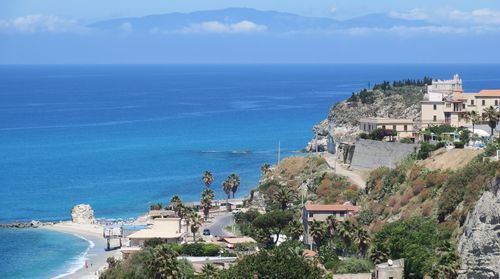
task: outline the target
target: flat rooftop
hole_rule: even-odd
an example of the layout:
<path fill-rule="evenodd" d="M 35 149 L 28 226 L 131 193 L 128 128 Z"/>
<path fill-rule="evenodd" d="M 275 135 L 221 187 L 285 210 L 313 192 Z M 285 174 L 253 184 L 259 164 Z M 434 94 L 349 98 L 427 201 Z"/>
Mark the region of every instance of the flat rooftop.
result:
<path fill-rule="evenodd" d="M 367 122 L 379 124 L 413 124 L 415 120 L 411 119 L 403 119 L 383 118 L 364 118 L 359 120 L 360 123 L 365 122 Z"/>

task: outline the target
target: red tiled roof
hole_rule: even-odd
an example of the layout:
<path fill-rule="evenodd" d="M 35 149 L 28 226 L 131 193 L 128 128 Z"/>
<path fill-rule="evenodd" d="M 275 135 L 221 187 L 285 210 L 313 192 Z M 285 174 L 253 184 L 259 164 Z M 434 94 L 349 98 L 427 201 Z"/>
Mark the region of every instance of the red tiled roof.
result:
<path fill-rule="evenodd" d="M 482 90 L 475 96 L 484 97 L 500 97 L 500 90 Z"/>
<path fill-rule="evenodd" d="M 312 257 L 316 256 L 316 252 L 312 250 L 306 249 L 303 252 L 303 256 L 308 257 Z"/>
<path fill-rule="evenodd" d="M 304 208 L 308 211 L 351 211 L 356 212 L 360 211 L 360 207 L 352 205 L 332 204 L 325 205 L 315 204 L 306 204 Z"/>

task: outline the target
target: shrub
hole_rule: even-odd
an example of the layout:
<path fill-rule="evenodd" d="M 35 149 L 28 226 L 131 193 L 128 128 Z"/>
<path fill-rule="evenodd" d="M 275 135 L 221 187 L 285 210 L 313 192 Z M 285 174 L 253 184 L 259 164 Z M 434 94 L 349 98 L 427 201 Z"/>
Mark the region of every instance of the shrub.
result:
<path fill-rule="evenodd" d="M 368 210 L 363 210 L 358 214 L 357 219 L 358 217 L 358 222 L 364 225 L 368 225 L 372 223 L 376 217 L 376 216 L 373 210 L 371 209 L 366 209 Z"/>
<path fill-rule="evenodd" d="M 150 210 L 161 210 L 163 207 L 162 203 L 157 203 L 155 204 L 151 204 L 150 206 Z"/>
<path fill-rule="evenodd" d="M 429 157 L 432 151 L 434 151 L 436 148 L 437 147 L 427 142 L 422 142 L 420 146 L 420 148 L 417 154 L 417 159 L 422 160 L 423 160 Z"/>
<path fill-rule="evenodd" d="M 235 246 L 235 251 L 243 252 L 248 251 L 255 251 L 255 249 L 257 245 L 254 243 L 237 243 Z"/>
<path fill-rule="evenodd" d="M 203 244 L 203 256 L 215 256 L 219 255 L 221 248 L 219 245 L 211 243 L 207 243 L 209 244 Z"/>
<path fill-rule="evenodd" d="M 320 166 L 324 164 L 327 164 L 327 162 L 325 158 L 321 156 L 317 158 L 316 161 L 316 166 Z"/>
<path fill-rule="evenodd" d="M 431 190 L 427 188 L 425 189 L 423 189 L 420 193 L 420 195 L 421 201 L 425 201 L 429 196 L 431 192 Z"/>
<path fill-rule="evenodd" d="M 402 138 L 400 141 L 400 143 L 404 143 L 409 144 L 413 143 L 413 140 L 412 140 L 408 138 Z"/>
<path fill-rule="evenodd" d="M 422 215 L 425 216 L 431 216 L 433 207 L 433 203 L 432 202 L 428 202 L 424 204 L 422 208 Z"/>
<path fill-rule="evenodd" d="M 459 149 L 463 149 L 464 147 L 464 143 L 462 142 L 455 142 L 454 144 L 455 148 Z"/>
<path fill-rule="evenodd" d="M 400 201 L 400 205 L 403 206 L 407 205 L 413 196 L 411 192 L 409 191 L 408 191 L 401 197 Z"/>
<path fill-rule="evenodd" d="M 442 141 L 441 141 L 437 143 L 435 147 L 437 149 L 442 148 L 446 146 L 446 143 Z"/>
<path fill-rule="evenodd" d="M 414 195 L 418 195 L 425 187 L 425 181 L 421 179 L 415 179 L 417 180 L 413 181 L 412 190 Z"/>
<path fill-rule="evenodd" d="M 325 264 L 325 268 L 327 262 L 338 262 L 339 259 L 336 253 L 336 248 L 332 245 L 321 245 L 318 251 L 318 257 L 321 263 Z"/>
<path fill-rule="evenodd" d="M 347 258 L 347 259 L 340 261 L 336 269 L 336 273 L 342 274 L 349 273 L 359 273 L 370 272 L 373 267 L 372 263 L 369 261 L 364 259 L 354 258 Z"/>
<path fill-rule="evenodd" d="M 395 214 L 393 213 L 398 213 L 401 208 L 401 207 L 400 203 L 396 203 L 394 207 L 393 208 L 392 213 Z"/>
<path fill-rule="evenodd" d="M 395 206 L 397 202 L 397 198 L 395 197 L 390 197 L 388 202 L 388 206 L 393 207 Z"/>
<path fill-rule="evenodd" d="M 329 270 L 333 270 L 336 269 L 337 265 L 338 265 L 339 261 L 329 261 L 325 263 L 324 262 L 324 267 Z"/>

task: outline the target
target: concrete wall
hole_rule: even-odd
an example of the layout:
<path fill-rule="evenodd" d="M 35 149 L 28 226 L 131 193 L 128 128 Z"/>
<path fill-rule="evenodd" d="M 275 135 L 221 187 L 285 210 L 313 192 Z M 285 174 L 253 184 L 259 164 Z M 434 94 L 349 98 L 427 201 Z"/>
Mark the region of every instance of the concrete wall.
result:
<path fill-rule="evenodd" d="M 378 141 L 359 139 L 355 144 L 354 154 L 351 163 L 351 168 L 363 170 L 371 169 L 383 166 L 392 168 L 396 166 L 396 164 L 408 155 L 415 151 L 416 144 L 408 144 Z"/>

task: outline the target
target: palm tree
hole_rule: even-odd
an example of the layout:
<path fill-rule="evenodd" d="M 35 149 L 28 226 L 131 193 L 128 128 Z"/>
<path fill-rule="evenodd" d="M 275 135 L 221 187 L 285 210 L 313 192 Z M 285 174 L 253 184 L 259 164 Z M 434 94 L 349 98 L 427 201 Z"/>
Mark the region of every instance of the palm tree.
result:
<path fill-rule="evenodd" d="M 228 201 L 230 197 L 232 187 L 231 183 L 228 178 L 227 180 L 224 181 L 222 185 L 223 190 L 226 195 L 226 207 L 229 212 L 229 201 Z"/>
<path fill-rule="evenodd" d="M 435 252 L 439 257 L 439 261 L 435 264 L 434 264 L 432 268 L 432 272 L 433 278 L 457 278 L 457 272 L 460 267 L 459 262 L 459 258 L 456 253 L 455 249 L 451 245 L 450 243 L 446 243 L 443 247 L 439 247 Z"/>
<path fill-rule="evenodd" d="M 185 206 L 181 204 L 178 208 L 178 215 L 180 218 L 185 220 L 186 227 L 186 231 L 188 230 L 191 219 L 191 217 L 194 213 L 193 209 L 189 207 Z"/>
<path fill-rule="evenodd" d="M 470 121 L 472 125 L 472 133 L 474 134 L 475 125 L 479 124 L 481 119 L 481 116 L 475 111 L 469 111 L 464 114 L 464 117 L 468 123 Z"/>
<path fill-rule="evenodd" d="M 218 270 L 214 265 L 209 263 L 210 264 L 206 264 L 203 266 L 201 274 L 203 278 L 212 279 L 212 278 L 216 278 L 218 274 Z"/>
<path fill-rule="evenodd" d="M 177 208 L 182 202 L 179 196 L 175 195 L 171 198 L 170 202 L 172 209 L 172 210 L 177 211 Z"/>
<path fill-rule="evenodd" d="M 231 185 L 231 189 L 233 198 L 234 200 L 235 194 L 235 193 L 240 185 L 240 176 L 234 173 L 229 176 L 229 180 Z"/>
<path fill-rule="evenodd" d="M 203 173 L 202 178 L 202 180 L 204 183 L 206 187 L 210 187 L 211 183 L 213 182 L 214 178 L 211 172 L 207 170 Z"/>
<path fill-rule="evenodd" d="M 489 126 L 491 130 L 491 134 L 489 135 L 493 136 L 494 129 L 497 125 L 500 119 L 500 114 L 497 109 L 492 106 L 489 106 L 483 110 L 483 120 L 487 120 L 488 122 L 488 126 Z"/>
<path fill-rule="evenodd" d="M 370 260 L 375 264 L 383 263 L 384 262 L 389 258 L 390 252 L 388 248 L 385 244 L 381 243 L 375 243 L 372 247 L 370 253 Z"/>
<path fill-rule="evenodd" d="M 271 172 L 271 169 L 269 164 L 266 163 L 262 165 L 261 168 L 262 175 L 265 175 Z"/>
<path fill-rule="evenodd" d="M 193 213 L 190 217 L 191 225 L 191 231 L 193 234 L 193 239 L 196 243 L 196 239 L 195 237 L 196 233 L 201 227 L 203 223 L 200 217 L 197 213 Z"/>
<path fill-rule="evenodd" d="M 335 215 L 329 215 L 326 220 L 327 225 L 329 230 L 330 235 L 333 237 L 335 234 L 338 228 L 338 223 L 336 219 Z"/>
<path fill-rule="evenodd" d="M 281 209 L 285 211 L 288 207 L 288 203 L 289 204 L 296 200 L 297 198 L 294 192 L 290 187 L 281 185 L 279 185 L 272 195 L 272 199 L 274 202 L 279 204 Z"/>
<path fill-rule="evenodd" d="M 316 220 L 314 220 L 311 225 L 310 228 L 310 233 L 317 247 L 318 247 L 322 244 L 321 243 L 325 236 L 326 232 L 326 227 L 324 223 Z"/>
<path fill-rule="evenodd" d="M 214 198 L 214 191 L 210 188 L 207 187 L 202 193 L 200 204 L 203 209 L 204 217 L 205 221 L 208 219 L 211 206 L 213 198 Z"/>
<path fill-rule="evenodd" d="M 359 251 L 359 252 L 363 258 L 365 258 L 371 243 L 371 239 L 368 233 L 365 228 L 364 228 L 360 226 L 356 228 L 355 227 L 355 232 L 354 239 L 358 247 Z"/>
<path fill-rule="evenodd" d="M 354 236 L 354 227 L 351 222 L 347 220 L 347 221 L 342 222 L 340 226 L 339 227 L 338 232 L 344 243 L 347 249 L 352 245 L 352 241 Z"/>
<path fill-rule="evenodd" d="M 167 244 L 163 244 L 158 246 L 157 246 L 152 250 L 151 255 L 146 261 L 147 268 L 152 274 L 154 278 L 168 279 L 169 278 L 180 278 L 182 270 L 181 272 L 178 262 L 177 258 L 178 254 Z"/>
<path fill-rule="evenodd" d="M 290 236 L 293 240 L 300 240 L 300 237 L 303 235 L 304 231 L 303 224 L 299 221 L 295 219 L 294 219 L 290 221 L 288 225 L 288 232 Z"/>

